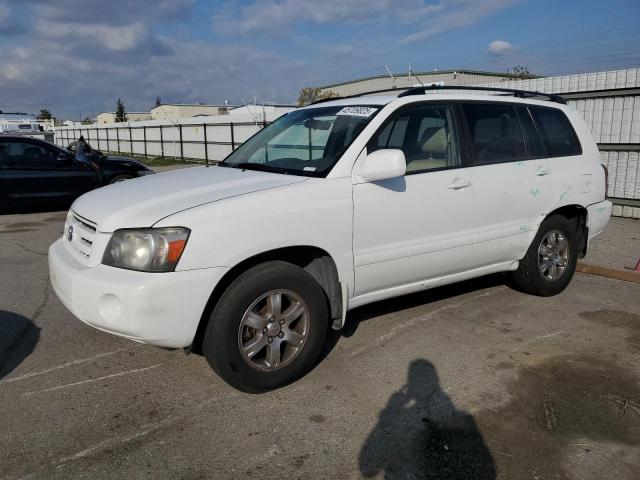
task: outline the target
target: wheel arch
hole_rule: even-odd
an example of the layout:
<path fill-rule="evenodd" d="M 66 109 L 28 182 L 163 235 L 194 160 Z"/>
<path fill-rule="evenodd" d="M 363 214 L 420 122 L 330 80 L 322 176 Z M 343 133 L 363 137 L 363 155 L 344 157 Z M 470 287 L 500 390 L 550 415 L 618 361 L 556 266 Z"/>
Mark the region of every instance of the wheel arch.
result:
<path fill-rule="evenodd" d="M 318 247 L 307 245 L 301 245 L 273 249 L 254 255 L 239 262 L 227 272 L 217 284 L 210 296 L 199 322 L 191 347 L 192 351 L 201 351 L 201 344 L 208 319 L 219 299 L 230 284 L 240 275 L 251 267 L 269 261 L 278 260 L 288 262 L 303 268 L 317 281 L 325 293 L 330 309 L 331 319 L 340 319 L 343 314 L 343 300 L 341 286 L 336 263 L 329 253 Z"/>
<path fill-rule="evenodd" d="M 574 219 L 576 222 L 578 253 L 578 258 L 584 258 L 587 252 L 588 236 L 588 213 L 586 207 L 576 204 L 571 204 L 560 207 L 548 213 L 544 219 L 545 220 L 556 215 L 561 215 L 569 219 Z"/>

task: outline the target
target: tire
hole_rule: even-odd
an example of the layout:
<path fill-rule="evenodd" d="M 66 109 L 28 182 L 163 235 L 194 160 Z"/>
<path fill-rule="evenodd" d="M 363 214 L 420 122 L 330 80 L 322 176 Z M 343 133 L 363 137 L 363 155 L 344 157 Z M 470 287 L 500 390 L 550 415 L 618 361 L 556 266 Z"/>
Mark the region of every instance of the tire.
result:
<path fill-rule="evenodd" d="M 114 177 L 108 182 L 109 185 L 131 179 L 134 178 L 130 175 L 126 174 L 122 174 Z"/>
<path fill-rule="evenodd" d="M 282 261 L 271 261 L 250 268 L 230 284 L 218 301 L 209 319 L 203 338 L 202 348 L 207 361 L 216 373 L 231 386 L 248 393 L 260 393 L 284 386 L 298 379 L 312 368 L 319 355 L 327 334 L 329 319 L 328 303 L 324 291 L 311 275 L 298 266 Z M 281 362 L 272 361 L 278 354 Z M 301 307 L 304 312 L 296 317 Z M 248 348 L 253 344 L 257 345 L 254 349 Z M 286 312 L 291 313 L 285 321 Z M 275 300 L 280 294 L 280 302 Z"/>
<path fill-rule="evenodd" d="M 543 221 L 537 233 L 524 258 L 520 261 L 518 269 L 511 275 L 517 288 L 527 293 L 540 296 L 553 296 L 563 291 L 569 284 L 575 272 L 577 260 L 577 222 L 575 218 L 571 219 L 560 215 L 553 215 Z M 562 237 L 566 244 L 567 251 L 560 251 L 557 256 L 553 251 L 560 248 Z M 550 244 L 549 239 L 556 237 L 556 246 L 552 249 L 548 248 Z M 552 264 L 556 265 L 556 275 L 554 278 Z M 541 255 L 547 252 L 547 257 Z M 565 269 L 560 272 L 561 267 Z M 562 267 L 563 262 L 566 266 Z"/>

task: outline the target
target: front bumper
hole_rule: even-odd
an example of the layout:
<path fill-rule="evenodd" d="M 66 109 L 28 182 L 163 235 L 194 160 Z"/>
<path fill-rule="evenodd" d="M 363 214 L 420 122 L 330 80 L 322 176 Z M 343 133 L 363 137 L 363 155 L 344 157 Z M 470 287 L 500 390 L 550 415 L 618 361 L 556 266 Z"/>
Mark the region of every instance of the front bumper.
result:
<path fill-rule="evenodd" d="M 612 201 L 605 200 L 591 205 L 587 206 L 587 224 L 589 235 L 589 241 L 604 231 L 612 215 L 613 207 Z"/>
<path fill-rule="evenodd" d="M 183 348 L 191 345 L 202 314 L 213 289 L 229 268 L 223 267 L 164 273 L 144 273 L 100 265 L 93 267 L 87 267 L 79 263 L 66 249 L 63 238 L 50 245 L 48 258 L 51 283 L 56 294 L 68 310 L 80 320 L 100 330 L 140 342 L 171 348 Z"/>

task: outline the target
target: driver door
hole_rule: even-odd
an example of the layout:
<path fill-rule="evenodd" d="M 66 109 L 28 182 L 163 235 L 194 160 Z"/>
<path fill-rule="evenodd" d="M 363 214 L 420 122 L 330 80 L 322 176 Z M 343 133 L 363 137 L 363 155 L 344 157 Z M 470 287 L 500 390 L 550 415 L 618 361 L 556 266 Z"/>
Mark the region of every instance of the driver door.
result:
<path fill-rule="evenodd" d="M 452 105 L 428 103 L 403 109 L 390 117 L 368 144 L 367 153 L 383 148 L 402 149 L 407 163 L 407 171 L 404 177 L 372 182 L 361 181 L 353 185 L 354 219 L 354 234 L 355 296 L 384 298 L 393 294 L 422 289 L 427 282 L 472 268 L 476 260 L 473 255 L 473 223 L 471 217 L 472 185 L 462 159 L 455 110 Z"/>

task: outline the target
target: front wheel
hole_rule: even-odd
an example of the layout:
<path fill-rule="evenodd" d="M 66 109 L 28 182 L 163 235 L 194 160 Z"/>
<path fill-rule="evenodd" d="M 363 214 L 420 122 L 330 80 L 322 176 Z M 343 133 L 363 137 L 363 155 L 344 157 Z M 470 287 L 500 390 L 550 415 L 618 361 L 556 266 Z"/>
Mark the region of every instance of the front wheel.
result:
<path fill-rule="evenodd" d="M 513 278 L 517 287 L 528 293 L 541 296 L 550 296 L 558 294 L 565 289 L 570 282 L 575 272 L 577 260 L 577 223 L 575 219 L 570 219 L 560 215 L 554 215 L 542 222 L 537 234 L 524 257 L 520 262 L 518 269 L 513 274 Z"/>
<path fill-rule="evenodd" d="M 212 368 L 230 385 L 245 392 L 256 393 L 267 391 L 290 383 L 303 375 L 312 368 L 321 350 L 329 324 L 327 301 L 324 292 L 315 279 L 300 267 L 281 261 L 272 261 L 251 268 L 239 276 L 223 293 L 212 313 L 205 331 L 203 342 L 203 352 Z"/>

